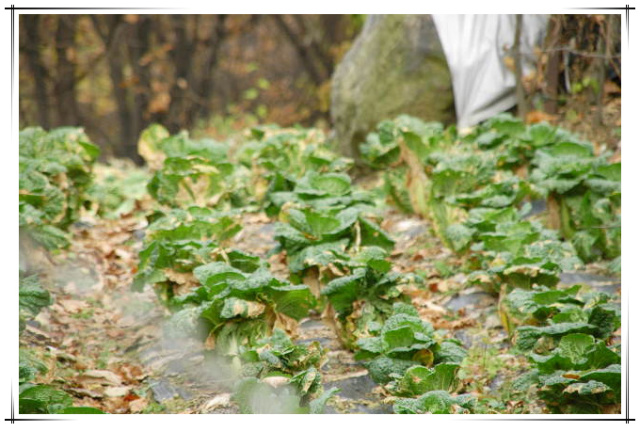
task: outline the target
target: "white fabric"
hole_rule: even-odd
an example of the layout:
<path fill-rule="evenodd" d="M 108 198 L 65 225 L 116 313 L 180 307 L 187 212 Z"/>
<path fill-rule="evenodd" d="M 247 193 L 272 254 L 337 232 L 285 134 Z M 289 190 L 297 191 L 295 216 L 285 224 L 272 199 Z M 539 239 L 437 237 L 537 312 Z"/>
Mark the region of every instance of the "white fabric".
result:
<path fill-rule="evenodd" d="M 509 54 L 514 41 L 516 22 L 516 15 L 433 15 L 434 20 L 449 67 L 452 80 L 458 127 L 463 128 L 474 125 L 500 112 L 507 110 L 516 104 L 514 73 L 506 67 L 504 60 Z M 521 48 L 523 73 L 527 74 L 535 67 L 534 46 L 541 45 L 545 35 L 549 15 L 523 15 L 521 39 Z"/>

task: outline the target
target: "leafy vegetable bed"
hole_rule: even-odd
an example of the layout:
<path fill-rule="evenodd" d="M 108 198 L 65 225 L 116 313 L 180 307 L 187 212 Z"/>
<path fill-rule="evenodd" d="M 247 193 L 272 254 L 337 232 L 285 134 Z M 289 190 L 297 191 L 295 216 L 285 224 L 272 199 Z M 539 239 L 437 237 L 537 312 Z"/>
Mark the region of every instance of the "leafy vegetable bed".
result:
<path fill-rule="evenodd" d="M 513 382 L 514 392 L 524 398 L 532 392 L 552 412 L 616 412 L 621 402 L 619 329 L 620 315 L 615 296 L 593 293 L 585 286 L 560 287 L 560 275 L 596 260 L 608 260 L 612 269 L 620 267 L 620 163 L 609 164 L 606 152 L 597 156 L 592 145 L 547 124 L 527 126 L 515 118 L 502 115 L 483 123 L 468 135 L 405 116 L 381 123 L 362 146 L 363 157 L 372 167 L 384 170 L 384 187 L 368 191 L 355 186 L 347 172 L 354 162 L 331 152 L 324 135 L 316 130 L 267 128 L 253 129 L 239 145 L 191 139 L 185 131 L 173 136 L 156 124 L 142 134 L 138 148 L 151 170 L 145 189 L 152 200 L 142 213 L 148 222 L 132 290 L 139 292 L 151 286 L 169 314 L 165 335 L 170 341 L 192 336 L 200 341 L 207 354 L 237 378 L 232 396 L 242 412 L 319 412 L 337 399 L 338 389 L 322 387 L 327 351 L 319 342 L 296 343 L 301 320 L 321 320 L 332 328 L 344 351 L 353 351 L 396 413 L 469 413 L 496 409 L 464 379 L 476 355 L 443 326 L 455 326 L 455 316 L 445 311 L 433 314 L 433 300 L 440 290 L 433 278 L 461 277 L 464 287 L 476 287 L 496 297 L 498 316 L 513 346 L 507 353 L 523 358 L 527 373 Z M 67 245 L 64 229 L 77 220 L 85 207 L 102 216 L 128 212 L 131 206 L 142 207 L 140 192 L 111 199 L 102 182 L 91 185 L 91 165 L 98 153 L 79 130 L 31 130 L 21 132 L 21 227 L 48 249 Z M 398 249 L 381 221 L 390 206 L 429 219 L 433 234 L 450 249 L 449 256 L 431 264 L 431 272 L 397 263 Z M 234 238 L 242 234 L 243 220 L 257 212 L 272 219 L 274 244 L 265 258 L 234 247 Z M 49 141 L 66 163 L 42 162 L 38 151 Z M 542 219 L 529 216 L 532 199 L 547 198 L 548 213 Z M 285 263 L 287 278 L 275 276 L 268 260 Z M 24 285 L 31 300 L 44 302 L 46 292 Z M 401 249 L 415 252 L 411 260 L 429 259 L 427 248 Z M 273 409 L 260 404 L 265 396 L 280 404 Z M 27 311 L 38 311 L 21 295 Z M 111 189 L 124 188 L 111 181 Z M 63 184 L 70 178 L 76 186 Z"/>

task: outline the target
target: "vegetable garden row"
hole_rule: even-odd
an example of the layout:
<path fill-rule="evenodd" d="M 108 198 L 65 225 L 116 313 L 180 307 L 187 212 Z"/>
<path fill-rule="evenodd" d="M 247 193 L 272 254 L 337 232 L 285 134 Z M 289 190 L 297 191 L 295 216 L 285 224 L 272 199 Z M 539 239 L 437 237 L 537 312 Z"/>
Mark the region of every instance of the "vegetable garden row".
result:
<path fill-rule="evenodd" d="M 197 336 L 220 363 L 239 376 L 233 395 L 242 412 L 269 411 L 252 406 L 252 397 L 265 394 L 277 397 L 291 413 L 321 413 L 336 389 L 323 390 L 321 368 L 327 353 L 318 342 L 306 345 L 294 342 L 299 321 L 310 316 L 319 317 L 331 325 L 344 348 L 351 351 L 393 400 L 395 413 L 473 413 L 477 400 L 458 383 L 458 372 L 467 352 L 462 343 L 443 334 L 419 316 L 405 290 L 424 286 L 421 275 L 397 272 L 389 258 L 395 243 L 380 226 L 383 203 L 375 192 L 357 188 L 347 173 L 354 162 L 335 153 L 323 133 L 314 129 L 284 129 L 266 126 L 250 130 L 242 142 L 231 144 L 191 139 L 185 131 L 173 136 L 157 124 L 142 133 L 138 149 L 153 174 L 145 187 L 155 202 L 145 213 L 148 223 L 132 293 L 151 286 L 171 313 L 167 336 Z M 383 170 L 386 203 L 428 219 L 441 242 L 459 255 L 468 282 L 498 296 L 499 314 L 517 353 L 527 354 L 531 367 L 513 386 L 522 391 L 532 387 L 551 413 L 619 412 L 621 403 L 620 310 L 616 295 L 587 292 L 580 286 L 558 287 L 560 272 L 578 270 L 586 263 L 607 259 L 611 270 L 620 272 L 621 165 L 608 163 L 608 152 L 596 154 L 594 145 L 549 124 L 526 125 L 511 116 L 500 114 L 462 137 L 455 129 L 405 116 L 380 123 L 361 146 L 364 161 L 372 168 Z M 61 128 L 47 132 L 36 127 L 20 132 L 20 231 L 48 250 L 59 251 L 71 240 L 68 230 L 83 208 L 107 216 L 122 208 L 127 196 L 92 182 L 92 167 L 100 152 L 78 128 Z M 231 247 L 231 239 L 242 229 L 242 213 L 262 211 L 276 221 L 274 254 L 285 250 L 289 281 L 272 276 L 267 260 Z M 22 413 L 92 412 L 85 408 L 75 408 L 64 392 L 32 382 L 41 366 L 24 352 L 20 362 L 20 408 Z M 20 277 L 21 325 L 51 301 L 33 276 Z M 531 200 L 547 199 L 547 223 L 531 219 Z"/>

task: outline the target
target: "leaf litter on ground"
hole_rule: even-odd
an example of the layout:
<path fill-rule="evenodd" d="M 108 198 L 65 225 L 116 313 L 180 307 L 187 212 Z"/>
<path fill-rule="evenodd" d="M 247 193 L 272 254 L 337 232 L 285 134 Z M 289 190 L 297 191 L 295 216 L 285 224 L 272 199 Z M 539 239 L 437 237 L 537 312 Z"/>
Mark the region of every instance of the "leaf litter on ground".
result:
<path fill-rule="evenodd" d="M 56 363 L 47 376 L 63 383 L 63 389 L 73 395 L 78 406 L 92 406 L 111 413 L 177 412 L 194 413 L 236 412 L 237 408 L 225 399 L 227 392 L 223 384 L 203 385 L 188 376 L 172 377 L 172 382 L 194 394 L 192 399 L 177 398 L 158 407 L 147 381 L 150 377 L 167 376 L 167 368 L 190 352 L 197 363 L 203 364 L 196 344 L 187 352 L 170 348 L 163 340 L 161 322 L 165 313 L 156 303 L 152 290 L 133 295 L 129 290 L 142 244 L 139 237 L 147 222 L 133 216 L 122 216 L 117 219 L 93 221 L 90 227 L 74 228 L 71 251 L 57 255 L 47 273 L 57 286 L 51 290 L 56 304 L 42 312 L 27 329 L 28 334 L 23 340 L 36 347 L 49 346 L 56 350 Z M 428 232 L 428 222 L 390 209 L 381 227 L 397 242 L 392 258 L 395 272 L 419 274 L 425 278 L 426 286 L 404 290 L 422 317 L 447 337 L 466 337 L 471 343 L 470 353 L 479 346 L 477 336 L 500 345 L 495 356 L 504 363 L 496 373 L 472 362 L 463 367 L 462 385 L 475 384 L 473 393 L 482 403 L 505 402 L 505 408 L 496 409 L 485 403 L 487 412 L 534 412 L 540 408 L 536 401 L 505 400 L 510 380 L 518 375 L 521 365 L 518 358 L 510 354 L 501 330 L 487 328 L 487 320 L 495 316 L 496 300 L 489 307 L 473 297 L 457 310 L 451 303 L 459 296 L 474 296 L 474 289 L 464 289 L 464 274 L 455 270 L 461 265 L 449 250 Z M 363 369 L 349 352 L 342 350 L 331 328 L 319 322 L 313 329 L 301 329 L 298 341 L 323 339 L 328 347 L 327 361 L 322 368 L 325 382 L 337 382 L 359 377 Z M 266 256 L 274 245 L 274 221 L 263 214 L 245 213 L 242 218 L 243 230 L 233 238 L 235 248 Z M 386 399 L 385 391 L 374 387 L 366 398 L 339 398 L 333 401 L 339 411 L 358 411 L 375 408 Z M 286 279 L 288 272 L 284 253 L 269 255 L 271 273 L 277 278 Z M 498 376 L 502 381 L 492 382 Z"/>

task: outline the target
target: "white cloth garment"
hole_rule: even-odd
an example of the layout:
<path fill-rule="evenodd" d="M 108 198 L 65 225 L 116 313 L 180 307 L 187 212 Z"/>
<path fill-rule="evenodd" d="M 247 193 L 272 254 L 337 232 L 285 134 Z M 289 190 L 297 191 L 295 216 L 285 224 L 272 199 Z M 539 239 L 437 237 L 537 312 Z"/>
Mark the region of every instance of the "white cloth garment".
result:
<path fill-rule="evenodd" d="M 434 20 L 449 67 L 452 80 L 458 127 L 463 128 L 472 126 L 500 112 L 507 110 L 516 104 L 515 88 L 516 84 L 514 72 L 506 67 L 504 59 L 509 55 L 514 41 L 516 22 L 516 15 L 433 15 Z M 523 15 L 520 50 L 521 51 L 523 74 L 530 72 L 535 66 L 534 45 L 541 45 L 546 33 L 548 15 Z"/>

